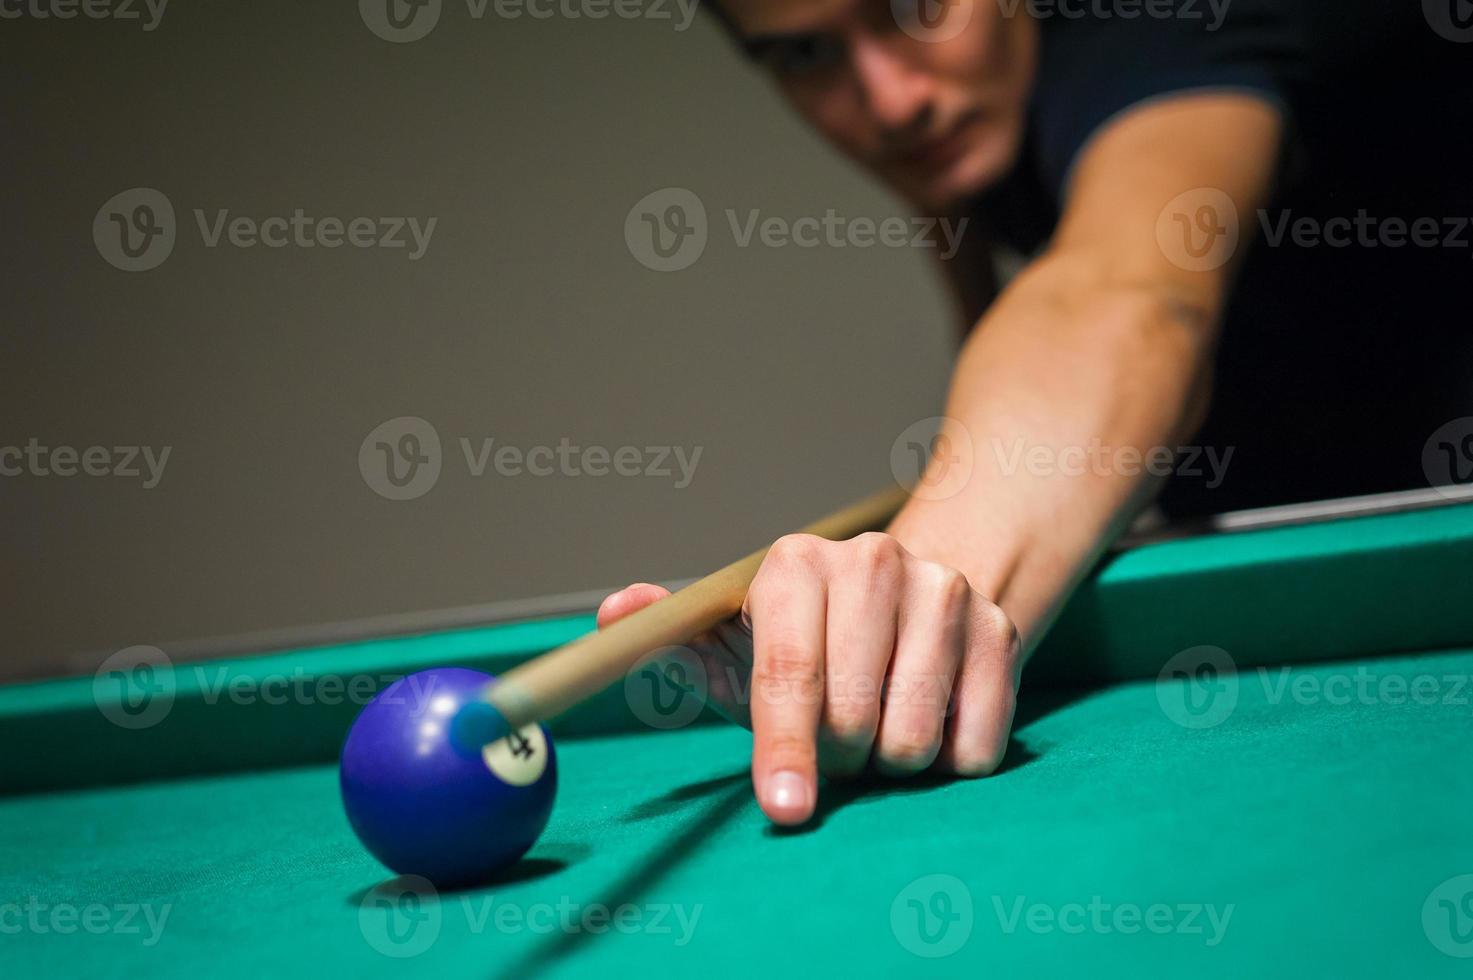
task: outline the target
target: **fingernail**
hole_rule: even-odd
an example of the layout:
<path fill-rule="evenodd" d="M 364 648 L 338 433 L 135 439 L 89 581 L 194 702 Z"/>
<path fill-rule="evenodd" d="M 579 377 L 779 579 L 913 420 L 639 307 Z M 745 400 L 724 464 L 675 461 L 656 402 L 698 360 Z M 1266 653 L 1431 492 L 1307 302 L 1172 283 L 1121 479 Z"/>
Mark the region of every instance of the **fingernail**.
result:
<path fill-rule="evenodd" d="M 808 780 L 798 773 L 791 771 L 780 771 L 770 777 L 768 785 L 768 793 L 770 804 L 775 808 L 791 812 L 806 814 L 812 806 L 812 797 Z"/>

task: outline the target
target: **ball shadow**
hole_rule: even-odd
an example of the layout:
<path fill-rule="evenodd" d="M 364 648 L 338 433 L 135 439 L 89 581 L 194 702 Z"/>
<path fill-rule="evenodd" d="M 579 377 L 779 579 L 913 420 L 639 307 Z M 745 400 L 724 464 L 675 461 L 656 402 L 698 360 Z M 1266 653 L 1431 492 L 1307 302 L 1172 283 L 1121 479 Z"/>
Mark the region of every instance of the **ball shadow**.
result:
<path fill-rule="evenodd" d="M 441 896 L 466 894 L 487 888 L 540 880 L 558 873 L 568 868 L 571 862 L 556 857 L 537 856 L 524 858 L 492 878 L 434 886 L 435 894 Z M 403 890 L 416 891 L 413 876 L 400 876 L 389 877 L 355 891 L 348 896 L 346 902 L 350 907 L 359 907 L 376 891 L 392 889 L 395 882 L 403 882 Z"/>
<path fill-rule="evenodd" d="M 611 908 L 635 901 L 655 888 L 673 870 L 683 863 L 748 805 L 751 796 L 743 787 L 729 785 L 745 777 L 745 771 L 731 776 L 708 780 L 677 789 L 665 796 L 676 804 L 703 797 L 706 803 L 684 826 L 670 831 L 653 849 L 614 880 L 606 883 L 586 904 Z M 500 968 L 494 975 L 510 979 L 536 976 L 596 939 L 596 935 L 583 929 L 552 934 Z"/>

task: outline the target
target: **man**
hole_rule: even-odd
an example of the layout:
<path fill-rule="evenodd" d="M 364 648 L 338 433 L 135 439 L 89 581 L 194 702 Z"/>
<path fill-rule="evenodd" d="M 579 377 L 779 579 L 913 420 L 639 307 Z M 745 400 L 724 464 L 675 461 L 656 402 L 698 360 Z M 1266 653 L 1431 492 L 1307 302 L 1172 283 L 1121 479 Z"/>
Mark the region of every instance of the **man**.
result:
<path fill-rule="evenodd" d="M 1291 0 L 1006 2 L 1002 0 L 722 0 L 721 18 L 807 122 L 923 212 L 970 219 L 967 243 L 945 267 L 970 333 L 957 360 L 937 455 L 918 493 L 887 531 L 836 544 L 794 535 L 777 541 L 752 587 L 742 620 L 700 643 L 716 701 L 754 731 L 753 782 L 760 806 L 775 823 L 801 824 L 815 811 L 819 775 L 991 774 L 1004 757 L 1022 665 L 1062 602 L 1106 546 L 1153 498 L 1177 515 L 1396 489 L 1421 479 L 1422 445 L 1439 425 L 1473 411 L 1469 249 L 1450 244 L 1455 218 L 1469 216 L 1470 58 L 1455 7 Z M 1180 473 L 1164 487 L 1141 460 L 1195 441 L 1219 466 L 1211 480 Z M 638 584 L 606 599 L 599 617 L 606 624 L 665 594 Z M 1089 467 L 1008 466 L 1012 446 L 1058 460 L 1097 447 Z M 1021 272 L 1000 289 L 990 259 L 999 246 L 1029 257 Z"/>

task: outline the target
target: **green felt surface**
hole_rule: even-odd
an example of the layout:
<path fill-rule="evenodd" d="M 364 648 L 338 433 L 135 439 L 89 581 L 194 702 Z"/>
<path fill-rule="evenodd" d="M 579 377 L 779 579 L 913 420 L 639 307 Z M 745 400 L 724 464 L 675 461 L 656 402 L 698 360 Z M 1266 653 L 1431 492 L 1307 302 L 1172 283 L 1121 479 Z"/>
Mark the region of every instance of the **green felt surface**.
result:
<path fill-rule="evenodd" d="M 1005 771 L 990 780 L 829 791 L 818 824 L 803 834 L 769 830 L 751 800 L 746 777 L 747 733 L 724 727 L 570 740 L 560 744 L 562 786 L 552 823 L 515 880 L 384 910 L 368 890 L 386 876 L 353 840 L 341 814 L 333 767 L 319 766 L 0 799 L 0 950 L 9 976 L 529 976 L 533 970 L 557 976 L 896 976 L 928 971 L 960 976 L 1469 977 L 1473 962 L 1439 950 L 1473 953 L 1473 898 L 1438 885 L 1473 871 L 1473 766 L 1469 765 L 1471 651 L 1242 673 L 1231 713 L 1218 725 L 1194 731 L 1171 720 L 1177 681 L 1129 683 L 1081 695 L 1028 699 Z M 923 959 L 911 899 L 940 912 L 939 894 L 955 914 L 970 900 L 973 920 L 937 933 L 958 949 L 945 959 Z M 558 907 L 632 906 L 625 932 L 556 929 Z M 45 918 L 59 905 L 112 928 L 62 934 Z M 1126 933 L 1135 908 L 1171 933 Z M 911 883 L 932 873 L 956 876 L 945 887 Z M 1204 907 L 1230 918 L 1216 937 Z M 675 908 L 695 924 L 682 935 Z"/>
<path fill-rule="evenodd" d="M 1473 642 L 1473 604 L 1467 601 L 1468 570 L 1473 564 L 1473 503 L 1422 510 L 1342 519 L 1161 542 L 1131 550 L 1106 561 L 1076 593 L 1030 666 L 1031 683 L 1052 682 L 1071 686 L 1153 676 L 1169 658 L 1182 649 L 1210 643 L 1229 650 L 1239 667 L 1458 647 Z"/>
<path fill-rule="evenodd" d="M 1154 676 L 1176 652 L 1208 644 L 1228 649 L 1238 666 L 1350 658 L 1429 649 L 1450 649 L 1473 643 L 1473 604 L 1466 600 L 1468 569 L 1473 566 L 1473 503 L 1429 509 L 1159 542 L 1111 556 L 1080 588 L 1028 668 L 1027 686 L 1077 687 Z M 0 755 L 0 794 L 327 762 L 335 758 L 349 724 L 367 698 L 343 696 L 365 682 L 368 695 L 404 673 L 440 665 L 463 665 L 496 673 L 593 629 L 590 614 L 451 629 L 421 635 L 385 637 L 201 663 L 178 663 L 169 674 L 171 708 L 160 722 L 143 729 L 119 727 L 101 710 L 118 701 L 120 687 L 88 676 L 0 687 L 0 744 L 45 744 L 48 752 Z M 636 730 L 640 727 L 617 687 L 555 722 L 554 731 L 565 736 Z"/>

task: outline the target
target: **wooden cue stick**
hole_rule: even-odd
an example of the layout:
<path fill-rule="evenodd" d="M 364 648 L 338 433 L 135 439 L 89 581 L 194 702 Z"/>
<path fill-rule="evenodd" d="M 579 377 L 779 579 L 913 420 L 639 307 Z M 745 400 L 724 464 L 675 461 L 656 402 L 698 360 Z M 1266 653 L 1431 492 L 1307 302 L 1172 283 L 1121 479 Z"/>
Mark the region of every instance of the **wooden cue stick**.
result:
<path fill-rule="evenodd" d="M 628 670 L 659 649 L 685 642 L 740 612 L 748 589 L 769 549 L 765 547 L 602 629 L 508 670 L 484 695 L 512 730 L 555 716 L 618 681 Z M 802 529 L 802 533 L 840 541 L 883 526 L 897 513 L 909 495 L 898 486 L 862 499 Z"/>

